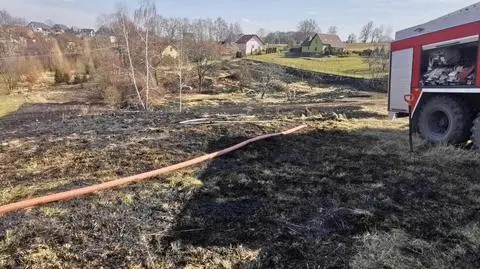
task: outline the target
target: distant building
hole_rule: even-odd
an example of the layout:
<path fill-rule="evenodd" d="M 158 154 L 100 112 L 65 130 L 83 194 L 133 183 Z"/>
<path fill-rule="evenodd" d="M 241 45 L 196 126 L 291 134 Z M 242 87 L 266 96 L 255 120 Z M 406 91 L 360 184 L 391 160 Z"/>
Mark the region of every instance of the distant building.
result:
<path fill-rule="evenodd" d="M 220 45 L 226 46 L 235 45 L 235 42 L 238 40 L 242 37 L 242 35 L 238 35 L 230 34 L 226 39 L 219 42 L 217 43 Z"/>
<path fill-rule="evenodd" d="M 60 24 L 56 24 L 51 27 L 51 32 L 53 32 L 55 34 L 63 34 L 68 31 L 69 31 L 69 27 L 65 25 Z"/>
<path fill-rule="evenodd" d="M 86 29 L 81 29 L 76 32 L 77 36 L 82 37 L 95 37 L 95 30 L 93 29 L 84 28 Z"/>
<path fill-rule="evenodd" d="M 168 45 L 163 49 L 161 54 L 163 58 L 164 57 L 170 57 L 174 59 L 176 59 L 179 55 L 179 53 L 176 47 L 172 45 Z"/>
<path fill-rule="evenodd" d="M 101 26 L 96 32 L 96 36 L 104 37 L 108 37 L 114 35 L 114 31 L 110 28 L 105 26 Z"/>
<path fill-rule="evenodd" d="M 47 34 L 51 31 L 51 27 L 48 25 L 44 23 L 40 22 L 34 22 L 32 21 L 26 26 L 32 29 L 34 31 L 40 33 Z"/>
<path fill-rule="evenodd" d="M 330 34 L 317 34 L 308 37 L 302 43 L 300 48 L 300 52 L 305 55 L 319 55 L 334 54 L 343 52 L 346 47 L 346 43 L 342 42 L 338 35 Z"/>
<path fill-rule="evenodd" d="M 235 42 L 239 50 L 246 55 L 253 54 L 256 52 L 260 51 L 265 47 L 265 43 L 261 40 L 261 38 L 256 35 L 244 35 L 241 37 Z"/>
<path fill-rule="evenodd" d="M 95 35 L 96 37 L 105 38 L 109 40 L 111 44 L 116 44 L 117 42 L 117 38 L 115 35 L 114 31 L 110 28 L 103 26 L 96 31 Z"/>

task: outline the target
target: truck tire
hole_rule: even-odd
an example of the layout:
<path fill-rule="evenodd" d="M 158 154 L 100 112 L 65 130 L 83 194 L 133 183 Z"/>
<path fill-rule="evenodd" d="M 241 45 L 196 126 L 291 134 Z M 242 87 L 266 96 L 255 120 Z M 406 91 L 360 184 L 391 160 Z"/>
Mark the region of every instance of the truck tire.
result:
<path fill-rule="evenodd" d="M 456 144 L 464 142 L 468 140 L 471 134 L 472 122 L 472 118 L 470 110 L 467 104 L 462 99 L 446 96 L 437 96 L 428 100 L 421 110 L 419 115 L 418 124 L 418 130 L 421 136 L 428 141 L 437 144 L 445 143 L 450 144 Z"/>
<path fill-rule="evenodd" d="M 478 114 L 477 118 L 474 120 L 472 130 L 472 139 L 475 145 L 479 150 L 480 148 L 480 114 Z"/>

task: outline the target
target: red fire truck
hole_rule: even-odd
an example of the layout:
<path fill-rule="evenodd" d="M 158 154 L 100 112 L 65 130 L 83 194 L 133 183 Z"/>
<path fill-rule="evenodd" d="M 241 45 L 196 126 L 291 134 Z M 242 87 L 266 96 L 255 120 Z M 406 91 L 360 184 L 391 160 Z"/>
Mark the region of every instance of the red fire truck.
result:
<path fill-rule="evenodd" d="M 480 146 L 480 84 L 479 63 L 480 7 L 480 2 L 429 22 L 397 32 L 395 40 L 391 45 L 391 62 L 389 88 L 389 99 L 388 106 L 391 117 L 411 116 L 414 129 L 426 140 L 436 143 L 460 143 L 472 138 L 476 144 Z"/>

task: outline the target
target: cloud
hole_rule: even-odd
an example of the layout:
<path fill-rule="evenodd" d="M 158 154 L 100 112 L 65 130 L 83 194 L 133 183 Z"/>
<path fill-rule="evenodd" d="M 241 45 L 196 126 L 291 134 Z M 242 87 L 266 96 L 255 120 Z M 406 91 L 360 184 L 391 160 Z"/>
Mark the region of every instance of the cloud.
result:
<path fill-rule="evenodd" d="M 306 13 L 309 15 L 315 15 L 319 13 L 315 11 L 314 11 L 310 11 Z"/>
<path fill-rule="evenodd" d="M 246 23 L 250 23 L 248 24 L 252 23 L 250 19 L 246 18 L 242 18 L 242 21 Z"/>

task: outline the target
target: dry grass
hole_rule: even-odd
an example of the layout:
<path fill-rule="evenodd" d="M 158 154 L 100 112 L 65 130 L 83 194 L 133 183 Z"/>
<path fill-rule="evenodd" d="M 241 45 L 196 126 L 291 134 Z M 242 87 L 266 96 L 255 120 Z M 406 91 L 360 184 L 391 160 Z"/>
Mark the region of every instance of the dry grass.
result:
<path fill-rule="evenodd" d="M 8 114 L 16 111 L 25 102 L 25 98 L 23 96 L 19 96 L 3 95 L 0 94 L 0 117 L 2 117 Z"/>
<path fill-rule="evenodd" d="M 477 152 L 450 147 L 433 147 L 415 138 L 416 154 L 408 153 L 406 121 L 387 121 L 385 96 L 375 93 L 361 93 L 351 89 L 299 83 L 289 85 L 298 88 L 297 100 L 288 100 L 283 92 L 270 93 L 265 100 L 235 94 L 210 96 L 202 103 L 203 95 L 189 96 L 187 113 L 173 113 L 168 103 L 157 112 L 111 112 L 95 116 L 71 117 L 62 121 L 48 120 L 47 116 L 16 123 L 7 119 L 0 119 L 0 185 L 1 203 L 97 183 L 162 167 L 226 147 L 253 136 L 282 130 L 306 122 L 310 127 L 299 133 L 256 143 L 240 151 L 193 168 L 123 188 L 10 214 L 0 219 L 0 267 L 65 268 L 391 268 L 479 268 L 479 228 L 480 186 L 477 181 L 480 156 Z M 184 126 L 177 123 L 184 120 L 201 117 L 206 114 L 246 114 L 269 123 Z"/>

